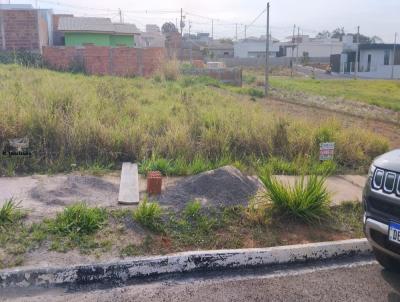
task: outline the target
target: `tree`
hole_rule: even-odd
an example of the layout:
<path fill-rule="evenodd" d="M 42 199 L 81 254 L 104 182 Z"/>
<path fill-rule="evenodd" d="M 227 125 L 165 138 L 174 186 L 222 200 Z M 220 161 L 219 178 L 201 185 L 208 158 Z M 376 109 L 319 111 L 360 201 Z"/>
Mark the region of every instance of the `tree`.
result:
<path fill-rule="evenodd" d="M 341 39 L 339 40 L 342 41 L 343 36 L 347 35 L 346 34 L 344 28 L 345 27 L 340 27 L 336 28 L 336 29 L 332 31 L 331 38 Z"/>
<path fill-rule="evenodd" d="M 331 37 L 331 33 L 327 30 L 323 30 L 323 31 L 318 33 L 316 36 L 316 38 L 322 39 Z"/>
<path fill-rule="evenodd" d="M 178 30 L 175 25 L 175 24 L 171 22 L 167 22 L 163 24 L 162 29 L 162 33 L 165 34 L 176 32 L 178 32 Z"/>

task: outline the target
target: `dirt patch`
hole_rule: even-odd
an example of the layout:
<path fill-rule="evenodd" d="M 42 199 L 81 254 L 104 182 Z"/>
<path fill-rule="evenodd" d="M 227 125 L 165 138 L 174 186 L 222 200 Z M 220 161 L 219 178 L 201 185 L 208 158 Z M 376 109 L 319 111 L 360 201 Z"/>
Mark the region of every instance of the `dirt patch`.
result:
<path fill-rule="evenodd" d="M 175 210 L 179 210 L 185 207 L 188 202 L 196 200 L 200 201 L 205 206 L 230 206 L 239 204 L 246 205 L 251 197 L 255 195 L 258 190 L 262 189 L 262 185 L 256 177 L 246 176 L 237 169 L 231 166 L 227 166 L 218 169 L 202 173 L 198 175 L 186 178 L 179 181 L 174 185 L 167 188 L 159 198 L 160 204 L 167 206 L 173 206 Z"/>
<path fill-rule="evenodd" d="M 104 201 L 111 200 L 116 200 L 118 195 L 119 187 L 118 185 L 98 177 L 81 175 L 70 175 L 56 179 L 49 179 L 40 183 L 34 188 L 30 190 L 30 197 L 48 205 L 59 205 L 64 206 L 69 205 L 78 201 L 84 201 L 91 205 L 101 205 Z"/>

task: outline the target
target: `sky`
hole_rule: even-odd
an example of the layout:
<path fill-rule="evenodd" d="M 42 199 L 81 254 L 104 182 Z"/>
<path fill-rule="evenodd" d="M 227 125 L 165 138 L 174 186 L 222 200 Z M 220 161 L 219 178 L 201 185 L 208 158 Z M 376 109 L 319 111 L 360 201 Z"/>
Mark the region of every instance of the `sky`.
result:
<path fill-rule="evenodd" d="M 123 0 L 19 0 L 0 0 L 0 3 L 29 3 L 42 8 L 53 8 L 56 13 L 72 13 L 79 16 L 111 17 L 113 21 L 119 21 L 118 9 L 121 9 L 124 22 L 136 24 L 142 30 L 147 23 L 162 25 L 166 21 L 176 22 L 180 17 L 180 9 L 183 9 L 186 20 L 185 32 L 189 31 L 189 20 L 191 24 L 191 32 L 211 32 L 211 19 L 214 19 L 214 38 L 235 38 L 237 25 L 239 39 L 244 37 L 244 24 L 249 25 L 265 9 L 267 1 L 253 0 L 170 0 L 166 1 L 156 0 L 135 1 Z M 272 36 L 282 40 L 292 34 L 294 25 L 299 28 L 301 33 L 313 36 L 323 30 L 332 30 L 338 27 L 344 27 L 346 32 L 356 32 L 359 25 L 361 33 L 370 36 L 378 36 L 388 43 L 393 43 L 395 31 L 400 33 L 400 0 L 271 0 L 270 20 Z M 254 36 L 265 35 L 265 13 L 247 29 L 247 36 Z"/>

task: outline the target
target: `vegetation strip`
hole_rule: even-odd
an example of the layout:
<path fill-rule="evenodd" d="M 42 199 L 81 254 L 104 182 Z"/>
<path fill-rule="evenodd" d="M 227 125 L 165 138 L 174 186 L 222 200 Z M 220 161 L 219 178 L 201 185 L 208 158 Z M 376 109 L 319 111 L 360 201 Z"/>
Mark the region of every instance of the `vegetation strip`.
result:
<path fill-rule="evenodd" d="M 303 245 L 286 246 L 264 249 L 231 250 L 213 251 L 188 252 L 167 256 L 140 258 L 112 263 L 78 266 L 63 268 L 54 268 L 6 270 L 0 271 L 0 288 L 13 287 L 28 287 L 32 286 L 49 287 L 71 285 L 84 285 L 98 282 L 107 283 L 123 283 L 138 277 L 142 279 L 148 277 L 153 277 L 164 274 L 231 269 L 289 264 L 349 257 L 371 255 L 371 248 L 365 239 L 319 243 Z"/>

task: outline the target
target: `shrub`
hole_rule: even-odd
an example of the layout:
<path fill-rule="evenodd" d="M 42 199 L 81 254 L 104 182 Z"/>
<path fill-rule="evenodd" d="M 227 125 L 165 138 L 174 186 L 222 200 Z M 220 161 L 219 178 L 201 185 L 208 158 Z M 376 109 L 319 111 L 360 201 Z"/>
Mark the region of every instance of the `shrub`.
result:
<path fill-rule="evenodd" d="M 303 176 L 295 182 L 294 186 L 286 185 L 283 184 L 267 173 L 266 174 L 259 176 L 266 187 L 266 197 L 271 201 L 274 208 L 283 215 L 288 215 L 306 222 L 320 221 L 329 215 L 330 194 L 327 191 L 325 184 L 325 177 L 320 177 L 313 175 L 306 178 Z"/>
<path fill-rule="evenodd" d="M 98 230 L 102 228 L 105 223 L 107 219 L 107 214 L 105 209 L 97 208 L 92 208 L 88 207 L 85 203 L 79 203 L 66 207 L 64 211 L 58 214 L 55 219 L 50 221 L 49 226 L 50 230 L 54 233 L 65 235 L 89 235 L 94 233 Z"/>
<path fill-rule="evenodd" d="M 160 206 L 156 203 L 149 203 L 146 199 L 140 203 L 138 207 L 133 214 L 134 219 L 138 222 L 143 226 L 153 231 L 160 231 L 163 229 L 162 222 L 162 210 Z"/>
<path fill-rule="evenodd" d="M 13 223 L 20 218 L 22 214 L 19 207 L 19 203 L 15 203 L 13 199 L 8 199 L 10 200 L 6 200 L 2 207 L 0 209 L 0 229 L 4 228 L 8 225 L 12 224 Z"/>

